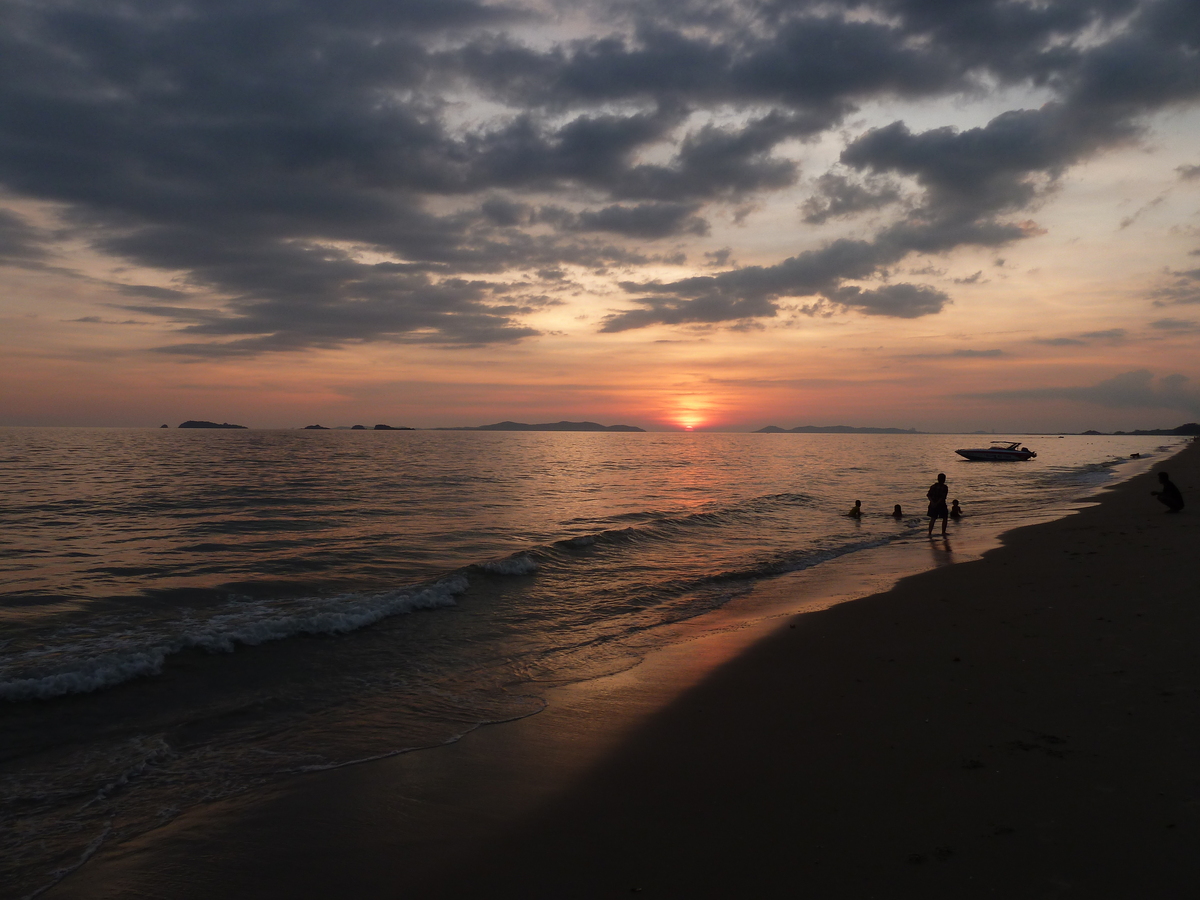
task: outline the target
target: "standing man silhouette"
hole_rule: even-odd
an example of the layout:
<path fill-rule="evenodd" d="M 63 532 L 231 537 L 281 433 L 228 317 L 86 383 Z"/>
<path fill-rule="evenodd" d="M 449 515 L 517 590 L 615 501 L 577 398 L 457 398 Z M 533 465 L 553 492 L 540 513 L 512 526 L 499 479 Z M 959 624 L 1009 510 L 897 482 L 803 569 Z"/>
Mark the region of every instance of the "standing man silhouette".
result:
<path fill-rule="evenodd" d="M 948 493 L 945 473 L 938 473 L 937 482 L 930 487 L 927 493 L 929 504 L 927 513 L 929 518 L 928 534 L 932 536 L 934 525 L 937 519 L 941 518 L 941 536 L 947 536 L 948 511 L 946 500 Z"/>

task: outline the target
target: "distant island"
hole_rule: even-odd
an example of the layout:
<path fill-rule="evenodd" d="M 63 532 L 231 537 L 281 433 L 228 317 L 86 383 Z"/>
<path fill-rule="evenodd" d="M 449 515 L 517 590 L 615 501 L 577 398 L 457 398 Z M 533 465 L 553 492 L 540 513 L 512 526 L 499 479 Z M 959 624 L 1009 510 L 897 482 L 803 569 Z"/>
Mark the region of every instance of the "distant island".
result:
<path fill-rule="evenodd" d="M 1200 435 L 1200 423 L 1192 422 L 1170 429 L 1155 429 L 1111 432 L 1111 435 L 1130 436 L 1183 436 Z M 1092 430 L 1083 432 L 1084 435 L 1102 435 L 1107 433 Z"/>
<path fill-rule="evenodd" d="M 211 429 L 246 429 L 247 426 L 225 423 L 216 423 L 208 421 L 198 420 L 189 420 L 182 423 L 177 427 L 182 428 Z"/>
<path fill-rule="evenodd" d="M 799 426 L 789 429 L 771 425 L 752 433 L 795 433 L 814 434 L 818 433 L 843 434 L 923 434 L 914 429 L 863 427 L 856 427 L 843 425 L 827 426 Z"/>
<path fill-rule="evenodd" d="M 473 431 L 529 431 L 552 432 L 644 432 L 644 429 L 635 426 L 621 425 L 606 426 L 593 422 L 576 422 L 562 421 L 555 423 L 529 424 L 508 421 L 482 426 L 445 427 L 432 430 Z"/>
<path fill-rule="evenodd" d="M 392 426 L 384 424 L 376 424 L 372 430 L 363 425 L 345 426 L 337 426 L 332 429 L 318 424 L 305 426 L 300 430 L 363 430 L 390 431 L 397 430 L 402 431 L 417 430 L 413 428 L 405 426 Z"/>

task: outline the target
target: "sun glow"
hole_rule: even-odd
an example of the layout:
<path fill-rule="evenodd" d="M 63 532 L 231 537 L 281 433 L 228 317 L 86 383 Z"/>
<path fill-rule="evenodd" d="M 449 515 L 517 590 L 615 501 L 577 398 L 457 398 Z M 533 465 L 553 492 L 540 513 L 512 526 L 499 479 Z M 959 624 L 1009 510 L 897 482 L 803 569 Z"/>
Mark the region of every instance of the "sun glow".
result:
<path fill-rule="evenodd" d="M 675 422 L 684 430 L 691 431 L 706 424 L 706 418 L 694 412 L 684 412 L 676 415 Z"/>
<path fill-rule="evenodd" d="M 680 430 L 689 431 L 697 430 L 718 424 L 721 417 L 719 400 L 706 391 L 686 392 L 677 393 L 664 404 L 662 421 Z"/>

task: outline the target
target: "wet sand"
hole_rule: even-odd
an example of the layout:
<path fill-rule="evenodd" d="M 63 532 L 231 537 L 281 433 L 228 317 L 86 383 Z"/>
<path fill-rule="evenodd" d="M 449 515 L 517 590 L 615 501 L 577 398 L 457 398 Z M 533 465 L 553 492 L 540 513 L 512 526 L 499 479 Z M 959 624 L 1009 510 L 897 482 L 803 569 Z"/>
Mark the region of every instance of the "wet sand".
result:
<path fill-rule="evenodd" d="M 296 779 L 261 795 L 216 804 L 124 845 L 106 849 L 43 897 L 431 897 L 835 897 L 1175 897 L 1190 894 L 1200 871 L 1200 565 L 1200 443 L 1163 463 L 1194 506 L 1180 515 L 1168 515 L 1150 495 L 1153 474 L 1136 476 L 1075 515 L 1011 532 L 983 558 L 914 575 L 887 591 L 824 610 L 696 637 L 621 675 L 552 692 L 548 711 L 522 721 L 481 729 L 452 746 Z"/>

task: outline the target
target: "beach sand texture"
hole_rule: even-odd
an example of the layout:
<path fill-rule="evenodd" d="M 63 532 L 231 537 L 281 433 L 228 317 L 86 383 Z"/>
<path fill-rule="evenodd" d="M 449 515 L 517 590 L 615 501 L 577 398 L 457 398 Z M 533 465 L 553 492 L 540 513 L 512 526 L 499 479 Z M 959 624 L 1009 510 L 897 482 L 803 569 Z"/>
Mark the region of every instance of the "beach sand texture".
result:
<path fill-rule="evenodd" d="M 479 730 L 453 746 L 298 779 L 264 796 L 228 801 L 104 852 L 45 894 L 44 898 L 339 897 L 846 897 L 1183 897 L 1194 892 L 1200 869 L 1200 443 L 1161 463 L 1192 504 L 1182 515 L 1169 515 L 1148 493 L 1158 485 L 1152 472 L 1128 480 L 1074 516 L 1013 531 L 984 558 L 907 577 L 889 592 L 751 628 L 755 642 L 694 685 L 690 680 L 705 641 L 672 650 L 604 686 L 563 698 L 537 717 Z"/>

